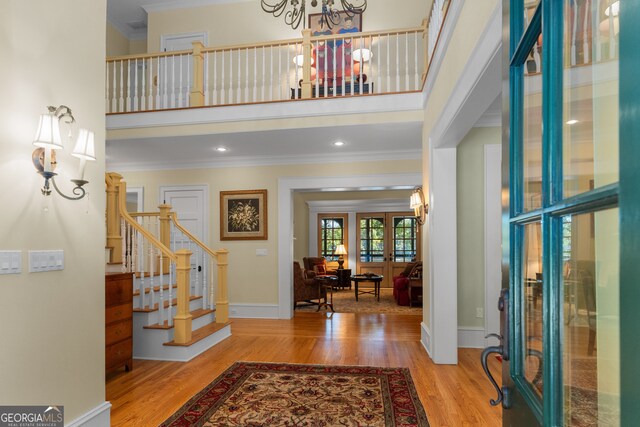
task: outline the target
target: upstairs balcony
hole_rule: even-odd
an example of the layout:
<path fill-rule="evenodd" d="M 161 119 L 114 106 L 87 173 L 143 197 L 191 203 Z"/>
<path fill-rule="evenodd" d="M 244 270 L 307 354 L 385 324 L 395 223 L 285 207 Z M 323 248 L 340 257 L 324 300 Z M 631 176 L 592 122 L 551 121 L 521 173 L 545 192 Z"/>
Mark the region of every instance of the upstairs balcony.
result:
<path fill-rule="evenodd" d="M 207 47 L 196 41 L 190 50 L 112 57 L 106 59 L 106 114 L 114 114 L 277 102 L 306 99 L 333 98 L 422 92 L 428 69 L 449 5 L 450 0 L 436 0 L 430 15 L 419 27 L 385 31 L 349 33 L 313 36 L 311 30 L 303 30 L 301 38 L 235 46 Z"/>

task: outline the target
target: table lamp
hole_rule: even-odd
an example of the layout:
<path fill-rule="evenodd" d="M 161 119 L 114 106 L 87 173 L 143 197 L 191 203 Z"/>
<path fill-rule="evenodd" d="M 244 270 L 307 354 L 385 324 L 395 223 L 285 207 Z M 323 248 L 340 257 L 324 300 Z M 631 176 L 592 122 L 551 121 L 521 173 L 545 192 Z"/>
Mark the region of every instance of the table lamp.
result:
<path fill-rule="evenodd" d="M 345 246 L 341 244 L 336 247 L 334 254 L 339 255 L 338 262 L 338 269 L 341 270 L 343 269 L 344 259 L 343 255 L 346 255 L 347 253 Z"/>

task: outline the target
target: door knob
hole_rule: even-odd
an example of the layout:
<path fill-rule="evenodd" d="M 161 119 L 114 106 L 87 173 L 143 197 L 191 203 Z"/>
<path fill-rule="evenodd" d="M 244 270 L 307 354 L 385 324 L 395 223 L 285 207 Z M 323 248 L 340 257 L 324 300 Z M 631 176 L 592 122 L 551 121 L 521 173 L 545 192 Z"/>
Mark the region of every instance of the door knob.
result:
<path fill-rule="evenodd" d="M 484 349 L 481 355 L 481 362 L 483 369 L 489 380 L 494 387 L 497 393 L 497 399 L 490 399 L 490 405 L 495 406 L 502 403 L 502 407 L 506 409 L 510 408 L 511 404 L 509 397 L 510 395 L 507 387 L 499 387 L 489 369 L 487 360 L 490 354 L 499 354 L 502 358 L 504 362 L 509 360 L 509 289 L 502 289 L 498 303 L 498 308 L 501 313 L 501 334 L 488 334 L 485 338 L 493 337 L 499 339 L 499 345 L 495 346 L 489 346 Z"/>

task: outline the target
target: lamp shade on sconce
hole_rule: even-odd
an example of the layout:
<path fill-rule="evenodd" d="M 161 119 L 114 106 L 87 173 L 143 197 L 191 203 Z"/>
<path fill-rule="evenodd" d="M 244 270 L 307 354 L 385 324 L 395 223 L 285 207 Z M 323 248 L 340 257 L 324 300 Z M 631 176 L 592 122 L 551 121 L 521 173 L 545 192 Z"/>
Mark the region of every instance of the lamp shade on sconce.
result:
<path fill-rule="evenodd" d="M 415 192 L 411 194 L 410 201 L 410 208 L 413 209 L 418 208 L 421 206 L 422 202 L 420 199 L 420 197 L 419 193 Z"/>
<path fill-rule="evenodd" d="M 33 143 L 35 146 L 47 149 L 63 149 L 60 133 L 58 117 L 52 114 L 42 114 L 40 118 L 39 124 Z"/>
<path fill-rule="evenodd" d="M 78 158 L 87 160 L 96 161 L 95 150 L 94 133 L 85 129 L 80 129 L 79 132 L 75 147 L 71 155 Z"/>

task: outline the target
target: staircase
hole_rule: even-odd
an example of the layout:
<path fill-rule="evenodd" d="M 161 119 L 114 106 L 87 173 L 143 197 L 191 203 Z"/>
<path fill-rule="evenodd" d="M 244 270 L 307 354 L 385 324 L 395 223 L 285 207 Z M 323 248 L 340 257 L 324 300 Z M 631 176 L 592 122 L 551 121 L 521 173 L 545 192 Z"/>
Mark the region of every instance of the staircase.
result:
<path fill-rule="evenodd" d="M 106 173 L 107 195 L 107 271 L 131 272 L 134 276 L 133 302 L 133 357 L 140 359 L 183 361 L 189 360 L 231 335 L 228 319 L 227 280 L 227 251 L 223 249 L 216 251 L 209 248 L 180 224 L 175 213 L 169 205 L 159 205 L 159 212 L 143 213 L 129 213 L 126 209 L 126 184 L 118 173 Z"/>

